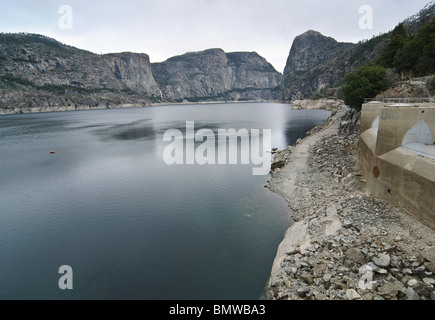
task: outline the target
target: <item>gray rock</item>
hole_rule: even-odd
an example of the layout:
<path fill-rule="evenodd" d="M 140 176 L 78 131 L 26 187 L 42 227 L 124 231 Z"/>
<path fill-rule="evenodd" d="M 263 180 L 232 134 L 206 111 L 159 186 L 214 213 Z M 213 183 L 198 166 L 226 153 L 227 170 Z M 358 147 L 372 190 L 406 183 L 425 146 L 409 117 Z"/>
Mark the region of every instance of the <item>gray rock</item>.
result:
<path fill-rule="evenodd" d="M 386 252 L 390 252 L 394 249 L 393 248 L 390 244 L 386 243 L 383 243 L 383 250 Z"/>
<path fill-rule="evenodd" d="M 407 286 L 412 287 L 416 286 L 419 282 L 419 281 L 413 278 L 411 279 L 407 282 Z"/>
<path fill-rule="evenodd" d="M 291 255 L 292 255 L 296 254 L 300 252 L 299 249 L 300 248 L 292 247 L 288 249 L 286 253 L 286 254 Z"/>
<path fill-rule="evenodd" d="M 435 262 L 425 262 L 424 265 L 430 272 L 435 273 Z"/>
<path fill-rule="evenodd" d="M 403 270 L 402 268 L 402 273 L 406 275 L 411 275 L 413 274 L 412 270 L 408 268 L 404 268 Z"/>
<path fill-rule="evenodd" d="M 372 260 L 377 266 L 382 267 L 388 267 L 390 264 L 391 259 L 389 255 L 387 254 L 380 254 L 379 256 L 375 257 L 374 256 Z"/>
<path fill-rule="evenodd" d="M 390 258 L 391 258 L 390 262 L 390 266 L 394 268 L 399 268 L 400 266 L 401 261 L 400 260 L 397 256 L 393 255 L 391 255 Z"/>
<path fill-rule="evenodd" d="M 431 262 L 435 262 L 435 247 L 431 246 L 426 248 L 422 251 L 422 256 L 427 260 Z"/>
<path fill-rule="evenodd" d="M 324 294 L 320 292 L 316 291 L 314 292 L 313 293 L 316 300 L 327 300 L 327 296 Z"/>
<path fill-rule="evenodd" d="M 304 271 L 300 276 L 300 280 L 301 279 L 305 282 L 309 284 L 313 283 L 313 276 L 307 272 Z"/>
<path fill-rule="evenodd" d="M 361 232 L 362 230 L 362 225 L 360 223 L 357 223 L 353 224 L 353 226 L 357 232 Z"/>
<path fill-rule="evenodd" d="M 346 295 L 348 300 L 357 300 L 361 299 L 361 296 L 353 289 L 350 289 L 346 290 Z"/>
<path fill-rule="evenodd" d="M 324 273 L 323 279 L 325 282 L 329 282 L 333 275 L 330 273 L 326 273 L 325 275 Z"/>
<path fill-rule="evenodd" d="M 359 273 L 364 273 L 368 270 L 370 270 L 376 273 L 381 274 L 387 274 L 388 272 L 388 271 L 384 269 L 379 267 L 372 262 L 369 262 L 369 263 L 359 268 Z"/>
<path fill-rule="evenodd" d="M 329 216 L 333 216 L 337 215 L 337 208 L 335 204 L 336 203 L 333 203 L 329 205 L 326 210 L 326 215 Z"/>
<path fill-rule="evenodd" d="M 284 278 L 283 281 L 284 285 L 288 288 L 291 288 L 292 285 L 289 279 L 288 278 Z"/>
<path fill-rule="evenodd" d="M 426 269 L 424 265 L 418 267 L 413 270 L 413 274 L 420 275 L 421 275 L 425 272 L 425 268 Z"/>
<path fill-rule="evenodd" d="M 351 220 L 344 219 L 342 224 L 343 228 L 349 229 L 348 228 L 352 227 L 353 224 Z"/>
<path fill-rule="evenodd" d="M 361 251 L 360 249 L 354 248 L 350 248 L 350 249 L 345 252 L 347 253 L 345 253 L 348 258 L 356 263 L 363 264 L 365 261 L 365 256 Z"/>
<path fill-rule="evenodd" d="M 395 282 L 389 282 L 383 285 L 379 288 L 378 289 L 378 293 L 387 299 L 395 299 L 400 291 L 404 288 L 404 286 L 402 282 L 398 281 L 393 281 Z"/>
<path fill-rule="evenodd" d="M 337 295 L 337 296 L 339 299 L 343 299 L 343 300 L 347 299 L 347 295 L 345 291 L 341 290 L 343 291 L 339 291 Z"/>
<path fill-rule="evenodd" d="M 405 295 L 407 300 L 420 300 L 419 296 L 411 287 L 407 287 L 405 291 Z"/>
<path fill-rule="evenodd" d="M 302 285 L 302 286 L 297 289 L 297 291 L 298 295 L 302 298 L 306 296 L 310 291 L 310 289 L 307 285 L 303 284 Z"/>
<path fill-rule="evenodd" d="M 435 279 L 431 278 L 423 278 L 423 283 L 426 285 L 431 286 L 435 285 Z"/>

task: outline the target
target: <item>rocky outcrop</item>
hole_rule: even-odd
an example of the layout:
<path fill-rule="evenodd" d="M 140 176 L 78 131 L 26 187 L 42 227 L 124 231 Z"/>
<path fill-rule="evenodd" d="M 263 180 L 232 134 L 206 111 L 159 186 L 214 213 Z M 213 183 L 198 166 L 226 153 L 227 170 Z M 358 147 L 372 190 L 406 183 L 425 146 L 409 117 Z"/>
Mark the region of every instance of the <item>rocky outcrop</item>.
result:
<path fill-rule="evenodd" d="M 330 86 L 337 79 L 336 72 L 333 67 L 327 69 L 332 73 L 321 72 L 313 72 L 314 68 L 341 55 L 356 45 L 348 43 L 338 43 L 335 39 L 325 36 L 318 32 L 310 30 L 300 35 L 294 39 L 287 61 L 283 76 L 282 89 L 283 90 L 282 97 L 285 100 L 289 100 L 308 97 L 314 93 Z"/>
<path fill-rule="evenodd" d="M 306 46 L 315 51 L 324 41 L 328 50 L 321 50 L 316 59 L 310 59 L 309 62 L 301 65 L 306 65 L 307 69 L 298 71 L 291 66 L 295 64 L 289 64 L 284 73 L 283 79 L 281 100 L 288 101 L 312 97 L 316 95 L 327 96 L 339 96 L 339 92 L 338 88 L 343 84 L 345 75 L 350 72 L 365 64 L 375 60 L 388 41 L 388 33 L 357 44 L 337 43 L 334 47 L 330 38 L 314 33 L 309 33 L 301 36 L 304 41 L 295 39 L 296 43 L 302 42 L 302 47 Z M 294 60 L 293 56 L 296 51 L 292 48 L 289 58 L 290 61 Z"/>
<path fill-rule="evenodd" d="M 435 99 L 435 76 L 427 76 L 425 77 L 414 78 L 404 81 L 396 81 L 394 85 L 387 89 L 386 91 L 382 92 L 375 97 L 375 99 L 402 98 L 426 98 Z"/>
<path fill-rule="evenodd" d="M 314 100 L 308 99 L 305 99 L 301 100 L 296 100 L 292 102 L 292 109 L 296 110 L 313 109 L 321 109 L 329 111 L 338 110 L 341 105 L 343 104 L 343 100 L 331 99 L 320 99 Z"/>
<path fill-rule="evenodd" d="M 263 58 L 254 52 L 240 52 L 226 53 L 221 49 L 210 49 L 199 52 L 193 52 L 171 58 L 164 62 L 152 64 L 153 74 L 162 91 L 162 97 L 173 100 L 182 100 L 186 99 L 190 101 L 205 100 L 273 100 L 278 96 L 282 76 Z"/>
<path fill-rule="evenodd" d="M 0 108 L 7 112 L 30 112 L 30 110 L 49 111 L 67 109 L 104 108 L 130 104 L 139 105 L 145 105 L 155 100 L 159 93 L 159 88 L 152 75 L 150 61 L 148 55 L 127 52 L 116 54 L 99 55 L 62 44 L 53 39 L 38 35 L 26 34 L 0 34 Z"/>
<path fill-rule="evenodd" d="M 346 74 L 353 71 L 364 64 L 372 62 L 376 60 L 379 54 L 388 42 L 391 34 L 391 32 L 374 37 L 369 40 L 363 40 L 355 44 L 338 42 L 332 38 L 324 36 L 318 32 L 310 30 L 295 38 L 290 51 L 283 76 L 281 101 L 289 101 L 316 96 L 327 97 L 331 96 L 338 97 L 340 96 L 338 88 L 342 86 Z M 433 0 L 417 14 L 405 20 L 403 24 L 409 35 L 416 34 L 419 28 L 432 20 L 435 16 L 435 2 Z"/>
<path fill-rule="evenodd" d="M 340 43 L 331 37 L 327 37 L 316 31 L 310 30 L 296 37 L 293 42 L 284 72 L 284 84 L 293 76 L 295 76 L 308 70 L 331 57 L 341 53 L 345 50 L 353 46 L 351 43 Z"/>
<path fill-rule="evenodd" d="M 34 86 L 53 85 L 75 86 L 81 88 L 95 88 L 119 90 L 128 89 L 142 93 L 157 94 L 159 88 L 152 75 L 150 61 L 148 55 L 127 52 L 116 54 L 99 55 L 64 45 L 53 39 L 38 35 L 20 34 L 0 34 L 0 60 L 3 68 L 1 76 L 8 76 L 32 83 Z"/>

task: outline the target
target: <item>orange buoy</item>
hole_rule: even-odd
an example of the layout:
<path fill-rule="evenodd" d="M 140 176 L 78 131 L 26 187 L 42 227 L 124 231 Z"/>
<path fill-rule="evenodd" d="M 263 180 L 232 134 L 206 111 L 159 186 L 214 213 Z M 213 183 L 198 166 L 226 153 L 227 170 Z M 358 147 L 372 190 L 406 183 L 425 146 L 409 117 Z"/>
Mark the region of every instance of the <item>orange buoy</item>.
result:
<path fill-rule="evenodd" d="M 55 151 L 50 151 L 50 154 L 55 154 Z"/>

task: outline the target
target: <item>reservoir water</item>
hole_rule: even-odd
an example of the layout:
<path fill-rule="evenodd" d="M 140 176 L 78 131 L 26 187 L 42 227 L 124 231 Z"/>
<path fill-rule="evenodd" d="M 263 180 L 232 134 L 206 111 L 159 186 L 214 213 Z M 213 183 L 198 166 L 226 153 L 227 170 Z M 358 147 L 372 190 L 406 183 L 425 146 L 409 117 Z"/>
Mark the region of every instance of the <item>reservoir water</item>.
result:
<path fill-rule="evenodd" d="M 289 104 L 242 103 L 235 104 L 187 105 L 15 115 L 0 116 L 0 299 L 259 299 L 268 278 L 277 247 L 291 223 L 288 207 L 282 199 L 265 188 L 269 175 L 252 176 L 252 165 L 167 165 L 163 159 L 164 148 L 169 144 L 163 140 L 164 131 L 174 128 L 183 131 L 187 121 L 194 121 L 197 128 L 207 128 L 216 132 L 220 129 L 272 129 L 272 146 L 281 149 L 293 144 L 309 130 L 326 119 L 330 113 L 322 110 L 292 110 Z M 60 290 L 59 285 L 59 266 L 70 265 L 73 271 L 73 290 Z"/>

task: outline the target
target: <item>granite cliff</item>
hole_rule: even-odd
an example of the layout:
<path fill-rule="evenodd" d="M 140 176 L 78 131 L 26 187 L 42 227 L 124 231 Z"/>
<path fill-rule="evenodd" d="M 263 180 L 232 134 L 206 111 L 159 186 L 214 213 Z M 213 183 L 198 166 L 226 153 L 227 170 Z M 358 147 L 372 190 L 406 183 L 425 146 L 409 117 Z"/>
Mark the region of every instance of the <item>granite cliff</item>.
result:
<path fill-rule="evenodd" d="M 381 34 L 368 40 L 363 40 L 356 44 L 348 43 L 341 43 L 316 31 L 309 30 L 294 39 L 283 75 L 282 88 L 280 99 L 287 102 L 305 98 L 320 97 L 340 96 L 339 89 L 343 84 L 345 75 L 363 65 L 375 61 L 390 39 L 392 32 Z M 408 35 L 415 35 L 420 28 L 435 18 L 435 1 L 431 1 L 418 13 L 410 17 L 402 22 Z"/>
<path fill-rule="evenodd" d="M 151 66 L 148 55 L 127 52 L 116 54 L 99 55 L 62 44 L 53 39 L 38 35 L 26 34 L 0 34 L 0 108 L 5 112 L 49 111 L 56 108 L 63 109 L 102 108 L 132 104 L 144 104 L 154 100 L 159 93 L 159 88 L 152 75 Z"/>
<path fill-rule="evenodd" d="M 167 99 L 196 101 L 204 100 L 274 100 L 278 95 L 280 90 L 281 76 L 267 61 L 255 52 L 240 52 L 226 53 L 221 49 L 211 49 L 199 52 L 193 52 L 171 58 L 164 62 L 152 64 L 153 74 L 162 91 L 162 96 Z"/>
<path fill-rule="evenodd" d="M 345 74 L 354 70 L 358 67 L 367 62 L 375 59 L 385 44 L 386 40 L 384 37 L 377 37 L 366 43 L 355 44 L 349 43 L 341 43 L 332 38 L 325 36 L 318 32 L 311 30 L 295 38 L 290 51 L 283 77 L 281 99 L 287 101 L 310 97 L 319 92 L 329 89 L 338 87 L 342 84 Z M 337 93 L 333 90 L 332 95 Z"/>
<path fill-rule="evenodd" d="M 316 31 L 310 30 L 296 37 L 293 42 L 284 72 L 283 85 L 286 87 L 292 84 L 292 80 L 304 74 L 312 68 L 321 63 L 344 52 L 354 46 L 354 44 L 346 43 L 340 43 L 331 37 L 327 37 Z"/>
<path fill-rule="evenodd" d="M 129 52 L 100 55 L 66 45 L 48 37 L 32 34 L 0 34 L 0 113 L 9 113 L 118 107 L 136 105 L 147 105 L 153 102 L 179 102 L 186 99 L 190 101 L 262 100 L 273 100 L 279 95 L 281 76 L 264 58 L 253 52 L 244 52 L 226 53 L 220 49 L 212 49 L 171 58 L 162 63 L 151 64 L 149 55 Z"/>

